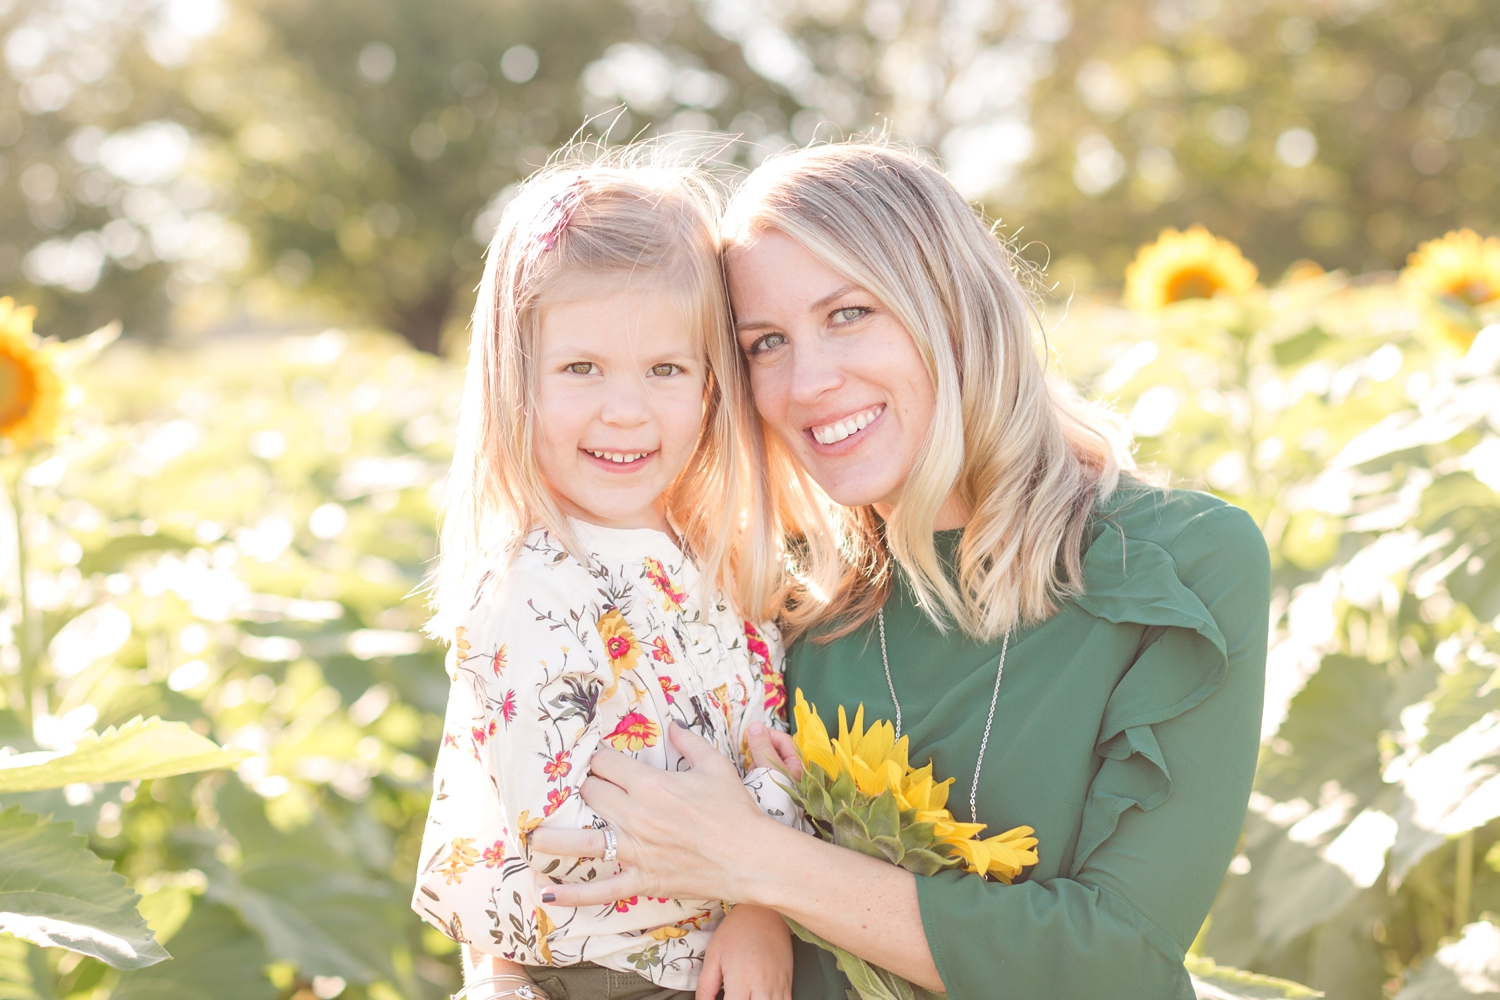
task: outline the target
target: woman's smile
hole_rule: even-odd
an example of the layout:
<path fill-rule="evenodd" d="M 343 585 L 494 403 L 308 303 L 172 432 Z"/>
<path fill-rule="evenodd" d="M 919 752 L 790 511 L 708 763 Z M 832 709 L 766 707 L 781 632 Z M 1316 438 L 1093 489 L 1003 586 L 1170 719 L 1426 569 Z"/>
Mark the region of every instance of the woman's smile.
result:
<path fill-rule="evenodd" d="M 827 453 L 833 453 L 832 449 L 838 449 L 838 453 L 846 453 L 874 434 L 874 429 L 886 408 L 884 404 L 877 404 L 841 418 L 815 424 L 803 431 Z"/>

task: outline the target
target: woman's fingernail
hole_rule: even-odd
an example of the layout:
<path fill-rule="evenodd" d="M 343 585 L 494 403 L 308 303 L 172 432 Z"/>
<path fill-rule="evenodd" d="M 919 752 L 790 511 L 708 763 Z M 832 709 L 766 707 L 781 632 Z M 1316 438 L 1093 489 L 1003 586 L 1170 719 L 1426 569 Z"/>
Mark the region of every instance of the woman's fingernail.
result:
<path fill-rule="evenodd" d="M 554 903 L 556 899 L 555 893 L 551 891 L 547 891 L 542 893 L 540 898 L 543 903 Z"/>
<path fill-rule="evenodd" d="M 755 735 L 759 735 L 765 731 L 765 727 L 762 724 L 758 723 L 752 723 L 748 728 L 749 733 Z"/>

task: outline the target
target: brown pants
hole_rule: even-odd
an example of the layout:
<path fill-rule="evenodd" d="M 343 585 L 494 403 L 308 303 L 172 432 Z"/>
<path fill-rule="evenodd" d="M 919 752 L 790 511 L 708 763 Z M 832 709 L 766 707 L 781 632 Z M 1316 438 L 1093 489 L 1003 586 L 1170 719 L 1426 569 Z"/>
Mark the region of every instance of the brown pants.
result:
<path fill-rule="evenodd" d="M 638 974 L 617 971 L 586 962 L 566 967 L 548 967 L 526 966 L 527 971 L 536 983 L 554 1000 L 693 1000 L 694 994 L 688 991 L 680 991 L 658 986 Z"/>

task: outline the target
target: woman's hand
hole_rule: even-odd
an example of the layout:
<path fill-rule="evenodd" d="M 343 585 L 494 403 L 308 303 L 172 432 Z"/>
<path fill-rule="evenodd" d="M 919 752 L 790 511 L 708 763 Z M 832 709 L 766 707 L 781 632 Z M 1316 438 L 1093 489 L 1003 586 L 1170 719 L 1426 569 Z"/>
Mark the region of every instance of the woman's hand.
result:
<path fill-rule="evenodd" d="M 623 870 L 616 876 L 591 882 L 542 886 L 542 902 L 564 906 L 598 905 L 637 895 L 742 901 L 749 882 L 770 872 L 778 855 L 774 845 L 783 837 L 804 838 L 761 813 L 732 763 L 701 737 L 675 724 L 668 726 L 668 737 L 691 768 L 682 772 L 667 772 L 605 747 L 596 751 L 590 762 L 590 775 L 579 789 L 586 803 L 608 822 L 617 835 L 617 858 Z M 557 830 L 541 827 L 530 835 L 531 850 L 548 855 L 602 858 L 605 848 L 603 830 Z M 770 735 L 761 744 L 761 752 L 781 756 Z"/>
<path fill-rule="evenodd" d="M 795 781 L 800 780 L 803 772 L 803 765 L 792 737 L 788 734 L 768 727 L 760 723 L 755 723 L 747 728 L 747 738 L 753 761 L 757 767 L 770 767 L 784 771 Z"/>
<path fill-rule="evenodd" d="M 716 1000 L 722 987 L 725 1000 L 791 1000 L 793 961 L 790 931 L 784 920 L 772 910 L 743 903 L 733 908 L 713 933 L 706 954 L 695 1000 Z"/>

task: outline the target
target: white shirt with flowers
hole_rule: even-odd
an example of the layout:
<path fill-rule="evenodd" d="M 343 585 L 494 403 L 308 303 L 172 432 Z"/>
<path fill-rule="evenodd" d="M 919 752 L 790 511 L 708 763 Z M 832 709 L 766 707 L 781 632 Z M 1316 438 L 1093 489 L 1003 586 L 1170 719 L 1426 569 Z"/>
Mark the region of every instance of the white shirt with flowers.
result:
<path fill-rule="evenodd" d="M 588 881 L 618 872 L 616 863 L 545 856 L 527 849 L 527 835 L 539 826 L 572 829 L 603 827 L 606 823 L 583 802 L 578 792 L 595 749 L 606 745 L 666 771 L 687 768 L 665 735 L 670 719 L 705 737 L 734 762 L 762 810 L 791 826 L 801 819 L 785 791 L 749 760 L 746 729 L 756 721 L 785 730 L 781 643 L 774 626 L 743 621 L 721 596 L 699 592 L 696 569 L 665 534 L 652 530 L 603 528 L 574 520 L 571 525 L 588 562 L 577 561 L 544 529 L 533 531 L 502 579 L 480 581 L 474 606 L 458 625 L 448 660 L 451 689 L 413 905 L 419 915 L 455 940 L 523 964 L 565 966 L 588 961 L 679 990 L 694 990 L 709 938 L 725 911 L 718 901 L 631 897 L 602 906 L 573 908 L 540 904 L 543 883 Z"/>

